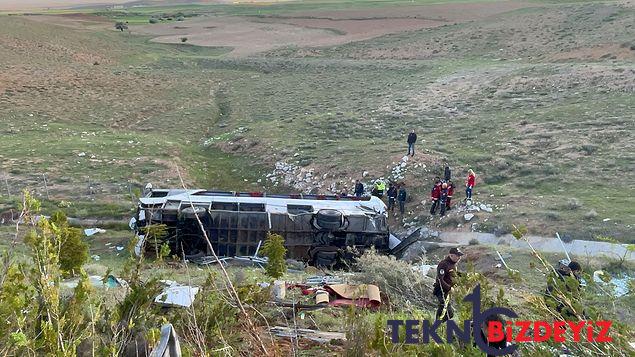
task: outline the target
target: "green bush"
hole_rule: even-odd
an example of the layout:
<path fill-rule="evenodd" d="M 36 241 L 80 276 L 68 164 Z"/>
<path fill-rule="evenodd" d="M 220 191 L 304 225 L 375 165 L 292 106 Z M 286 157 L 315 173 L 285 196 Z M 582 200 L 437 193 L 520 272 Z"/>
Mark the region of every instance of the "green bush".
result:
<path fill-rule="evenodd" d="M 77 228 L 70 227 L 68 223 L 66 215 L 61 211 L 57 211 L 51 216 L 51 221 L 59 230 L 59 234 L 57 237 L 61 242 L 61 247 L 59 259 L 59 266 L 65 276 L 74 276 L 78 274 L 81 268 L 89 259 L 89 247 L 83 240 L 83 234 L 81 230 Z"/>
<path fill-rule="evenodd" d="M 266 240 L 261 250 L 264 255 L 268 258 L 268 262 L 265 268 L 266 274 L 274 279 L 278 279 L 286 272 L 287 268 L 285 261 L 286 248 L 284 246 L 284 238 L 278 234 L 268 233 Z"/>

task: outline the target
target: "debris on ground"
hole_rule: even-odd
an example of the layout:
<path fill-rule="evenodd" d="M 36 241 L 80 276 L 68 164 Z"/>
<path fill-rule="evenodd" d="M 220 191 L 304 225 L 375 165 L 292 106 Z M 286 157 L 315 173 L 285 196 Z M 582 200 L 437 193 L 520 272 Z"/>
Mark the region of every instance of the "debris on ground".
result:
<path fill-rule="evenodd" d="M 329 303 L 330 306 L 348 306 L 353 305 L 358 307 L 371 308 L 377 308 L 381 304 L 380 291 L 376 285 L 368 284 L 353 285 L 345 284 L 337 284 L 333 285 L 325 285 L 323 289 L 336 297 L 333 301 L 332 298 Z"/>
<path fill-rule="evenodd" d="M 618 278 L 614 277 L 607 273 L 601 270 L 593 271 L 593 281 L 598 284 L 604 287 L 610 289 L 610 293 L 617 297 L 621 297 L 628 294 L 630 290 L 629 283 L 632 278 L 627 276 L 626 277 Z"/>
<path fill-rule="evenodd" d="M 169 323 L 162 326 L 161 331 L 160 338 L 157 346 L 150 352 L 150 357 L 180 357 L 182 356 L 179 338 L 173 326 Z"/>
<path fill-rule="evenodd" d="M 412 268 L 416 271 L 420 272 L 423 276 L 429 276 L 431 273 L 436 272 L 437 266 L 438 265 L 421 264 L 419 265 L 414 265 Z"/>
<path fill-rule="evenodd" d="M 93 275 L 88 278 L 91 285 L 97 288 L 115 288 L 122 287 L 127 288 L 128 284 L 125 280 L 118 278 L 112 275 L 108 275 L 107 277 Z M 79 278 L 75 278 L 73 279 L 69 279 L 61 282 L 60 285 L 67 288 L 74 289 L 79 283 Z"/>
<path fill-rule="evenodd" d="M 161 282 L 167 285 L 163 292 L 155 298 L 155 303 L 165 306 L 190 307 L 194 301 L 196 295 L 199 291 L 199 288 L 180 284 L 173 281 L 165 280 Z"/>
<path fill-rule="evenodd" d="M 312 340 L 313 341 L 321 343 L 327 343 L 333 340 L 346 340 L 346 334 L 339 332 L 325 332 L 317 330 L 305 329 L 296 329 L 280 326 L 275 326 L 269 329 L 272 333 L 279 337 L 299 338 L 300 337 Z"/>
<path fill-rule="evenodd" d="M 471 213 L 468 213 L 464 215 L 465 222 L 466 221 L 470 221 L 475 215 Z"/>
<path fill-rule="evenodd" d="M 87 236 L 91 236 L 95 234 L 101 233 L 105 233 L 106 231 L 106 230 L 99 228 L 86 228 L 88 229 L 84 229 L 84 234 Z"/>
<path fill-rule="evenodd" d="M 285 299 L 286 295 L 286 283 L 282 280 L 275 280 L 271 291 L 272 292 L 272 296 L 275 300 L 280 301 Z"/>
<path fill-rule="evenodd" d="M 341 284 L 344 282 L 343 279 L 337 276 L 327 275 L 323 275 L 325 276 L 312 276 L 308 278 L 305 280 L 306 284 L 311 286 L 316 285 L 321 285 L 319 286 L 330 284 Z"/>

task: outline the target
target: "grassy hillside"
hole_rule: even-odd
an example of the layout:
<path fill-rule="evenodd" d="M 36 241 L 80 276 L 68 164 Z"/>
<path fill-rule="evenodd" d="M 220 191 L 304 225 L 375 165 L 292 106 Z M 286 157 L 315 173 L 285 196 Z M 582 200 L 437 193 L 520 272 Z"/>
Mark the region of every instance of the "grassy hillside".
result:
<path fill-rule="evenodd" d="M 14 195 L 26 185 L 45 195 L 42 174 L 46 174 L 55 200 L 73 197 L 109 203 L 130 196 L 131 187 L 151 180 L 165 186 L 176 186 L 175 164 L 180 166 L 189 185 L 226 189 L 281 189 L 265 185 L 266 175 L 276 161 L 288 162 L 329 176 L 328 182 L 341 189 L 367 170 L 371 177 L 386 176 L 404 151 L 405 133 L 415 127 L 420 134 L 418 162 L 428 165 L 410 168 L 405 178 L 413 195 L 408 221 L 430 222 L 424 205 L 431 179 L 440 173 L 440 163 L 448 161 L 460 180 L 469 166 L 479 174 L 476 199 L 499 207 L 487 221 L 479 221 L 479 230 L 505 232 L 514 223 L 526 223 L 532 232 L 551 235 L 555 230 L 584 240 L 607 234 L 631 242 L 635 219 L 633 157 L 634 30 L 635 10 L 615 3 L 575 2 L 565 4 L 535 1 L 532 7 L 476 21 L 398 34 L 327 48 L 288 48 L 238 60 L 222 56 L 231 49 L 155 44 L 142 37 L 113 31 L 76 29 L 49 25 L 18 17 L 1 17 L 0 59 L 7 70 L 0 88 L 3 140 L 0 144 L 2 166 Z M 389 4 L 379 2 L 318 4 L 310 2 L 262 6 L 250 5 L 191 8 L 192 13 L 205 13 L 209 9 L 230 15 L 287 14 L 317 9 L 372 8 Z M 185 10 L 158 7 L 133 9 L 147 15 Z M 461 221 L 458 217 L 430 223 L 455 229 Z M 211 137 L 213 145 L 202 145 Z"/>

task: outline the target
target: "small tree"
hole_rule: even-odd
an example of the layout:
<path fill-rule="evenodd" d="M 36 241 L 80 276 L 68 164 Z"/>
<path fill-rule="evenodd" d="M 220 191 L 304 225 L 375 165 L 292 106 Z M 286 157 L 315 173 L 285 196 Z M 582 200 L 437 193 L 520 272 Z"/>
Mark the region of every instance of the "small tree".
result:
<path fill-rule="evenodd" d="M 59 255 L 59 264 L 60 268 L 65 275 L 75 275 L 79 273 L 81 267 L 89 260 L 89 249 L 87 244 L 82 239 L 82 233 L 80 229 L 74 228 L 69 226 L 66 215 L 62 211 L 57 211 L 51 216 L 51 221 L 59 230 L 58 240 L 60 238 L 61 248 Z"/>
<path fill-rule="evenodd" d="M 128 29 L 128 27 L 127 22 L 116 22 L 115 27 L 118 31 L 119 30 L 123 32 L 123 31 Z"/>
<path fill-rule="evenodd" d="M 268 262 L 265 268 L 266 274 L 274 279 L 278 279 L 286 272 L 287 268 L 285 260 L 286 249 L 284 246 L 284 238 L 280 235 L 269 232 L 261 250 L 264 255 L 268 257 Z"/>

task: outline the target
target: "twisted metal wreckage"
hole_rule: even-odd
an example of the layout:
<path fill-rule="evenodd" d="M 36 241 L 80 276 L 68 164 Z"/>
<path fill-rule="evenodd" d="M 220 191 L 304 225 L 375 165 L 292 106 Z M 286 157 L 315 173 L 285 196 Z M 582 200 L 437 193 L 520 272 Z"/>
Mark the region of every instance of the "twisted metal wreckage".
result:
<path fill-rule="evenodd" d="M 140 255 L 142 247 L 156 249 L 156 244 L 168 244 L 172 252 L 188 257 L 205 256 L 211 253 L 201 231 L 202 225 L 218 257 L 251 256 L 255 257 L 268 232 L 276 233 L 284 236 L 289 258 L 300 260 L 319 266 L 331 266 L 362 252 L 372 246 L 378 251 L 386 253 L 395 245 L 388 228 L 386 205 L 378 197 L 345 197 L 324 195 L 280 194 L 211 191 L 196 189 L 150 189 L 140 198 L 137 212 L 129 224 L 139 238 L 135 252 Z M 156 242 L 157 237 L 146 239 L 147 226 L 163 223 L 167 229 L 160 241 Z"/>

